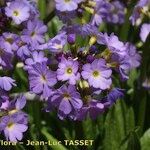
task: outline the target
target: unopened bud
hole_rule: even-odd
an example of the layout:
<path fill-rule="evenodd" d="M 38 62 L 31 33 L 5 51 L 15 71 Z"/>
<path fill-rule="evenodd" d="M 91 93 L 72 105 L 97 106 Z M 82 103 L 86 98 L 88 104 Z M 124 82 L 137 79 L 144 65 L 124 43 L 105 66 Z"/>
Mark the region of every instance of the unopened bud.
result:
<path fill-rule="evenodd" d="M 97 39 L 95 36 L 92 36 L 89 41 L 89 45 L 91 46 L 96 43 Z"/>
<path fill-rule="evenodd" d="M 92 7 L 95 7 L 96 6 L 96 2 L 94 1 L 88 1 L 88 5 Z"/>
<path fill-rule="evenodd" d="M 83 7 L 88 13 L 93 14 L 94 14 L 94 9 L 86 6 L 83 6 Z"/>
<path fill-rule="evenodd" d="M 85 80 L 81 80 L 79 83 L 80 88 L 83 89 L 89 88 L 89 85 L 87 81 Z"/>
<path fill-rule="evenodd" d="M 70 34 L 67 36 L 67 40 L 69 44 L 74 44 L 76 39 L 76 35 L 74 34 Z"/>

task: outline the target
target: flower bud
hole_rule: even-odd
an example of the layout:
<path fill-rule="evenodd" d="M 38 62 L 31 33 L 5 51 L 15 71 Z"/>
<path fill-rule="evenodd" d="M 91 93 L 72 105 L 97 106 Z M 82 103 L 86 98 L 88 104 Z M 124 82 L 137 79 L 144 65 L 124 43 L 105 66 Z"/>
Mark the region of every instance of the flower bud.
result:
<path fill-rule="evenodd" d="M 95 36 L 92 36 L 89 41 L 89 45 L 91 46 L 96 43 L 97 40 Z"/>
<path fill-rule="evenodd" d="M 74 34 L 70 34 L 67 36 L 67 40 L 69 44 L 74 44 L 76 39 L 76 35 Z"/>

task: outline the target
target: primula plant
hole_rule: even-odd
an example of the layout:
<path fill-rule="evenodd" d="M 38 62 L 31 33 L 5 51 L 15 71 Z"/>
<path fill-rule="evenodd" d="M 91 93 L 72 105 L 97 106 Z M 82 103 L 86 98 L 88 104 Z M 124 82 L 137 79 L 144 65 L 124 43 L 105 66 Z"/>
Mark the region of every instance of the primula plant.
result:
<path fill-rule="evenodd" d="M 150 103 L 148 100 L 150 85 L 150 58 L 149 36 L 150 30 L 150 14 L 149 10 L 150 0 L 129 1 L 113 0 L 46 0 L 0 0 L 0 130 L 1 136 L 0 149 L 4 147 L 3 142 L 10 141 L 9 146 L 12 149 L 29 149 L 28 144 L 35 150 L 50 149 L 71 149 L 75 150 L 82 149 L 126 150 L 149 150 L 150 146 L 149 129 L 150 125 L 149 114 Z M 82 144 L 81 140 L 94 140 L 91 145 Z M 40 141 L 49 141 L 49 144 L 40 145 Z M 33 141 L 34 144 L 29 144 L 28 141 Z M 66 142 L 65 140 L 72 141 L 72 143 Z"/>

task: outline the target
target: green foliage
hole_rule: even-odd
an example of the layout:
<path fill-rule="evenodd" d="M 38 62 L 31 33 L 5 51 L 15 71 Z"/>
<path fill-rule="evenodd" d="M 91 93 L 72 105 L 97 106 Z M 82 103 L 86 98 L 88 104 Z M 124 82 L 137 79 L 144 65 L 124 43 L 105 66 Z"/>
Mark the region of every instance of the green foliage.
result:
<path fill-rule="evenodd" d="M 141 144 L 141 149 L 144 150 L 149 150 L 150 148 L 150 129 L 148 129 L 141 138 L 140 140 Z"/>
<path fill-rule="evenodd" d="M 42 132 L 46 137 L 48 141 L 49 140 L 54 143 L 58 143 L 58 140 L 53 137 L 53 136 L 48 133 L 46 128 L 44 128 L 43 127 Z M 68 150 L 61 144 L 57 145 L 51 145 L 50 147 L 54 150 Z"/>

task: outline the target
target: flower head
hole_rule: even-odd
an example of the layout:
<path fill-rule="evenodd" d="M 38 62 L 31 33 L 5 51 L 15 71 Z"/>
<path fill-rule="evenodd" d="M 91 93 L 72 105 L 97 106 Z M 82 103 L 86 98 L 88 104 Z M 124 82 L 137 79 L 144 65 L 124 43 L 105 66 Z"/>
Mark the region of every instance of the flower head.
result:
<path fill-rule="evenodd" d="M 124 96 L 124 92 L 125 90 L 119 88 L 116 88 L 112 89 L 109 93 L 104 99 L 103 101 L 104 101 L 105 108 L 106 107 L 111 107 L 116 101 Z"/>
<path fill-rule="evenodd" d="M 90 103 L 86 105 L 81 108 L 76 114 L 74 118 L 76 120 L 80 120 L 80 121 L 84 119 L 89 115 L 91 118 L 92 119 L 96 119 L 98 115 L 102 113 L 102 111 L 103 113 L 105 109 L 104 104 L 97 100 L 92 100 L 89 102 Z"/>
<path fill-rule="evenodd" d="M 24 60 L 30 56 L 31 52 L 31 48 L 28 46 L 30 45 L 24 44 L 20 46 L 17 51 L 17 56 L 22 60 Z"/>
<path fill-rule="evenodd" d="M 132 15 L 131 14 L 130 20 L 133 26 L 134 25 L 135 25 L 140 17 L 141 17 L 142 11 L 141 10 L 146 6 L 150 5 L 150 1 L 148 0 L 139 0 L 135 7 L 134 8 Z"/>
<path fill-rule="evenodd" d="M 58 107 L 58 115 L 60 119 L 62 119 L 66 117 L 68 115 L 72 113 L 72 111 L 80 109 L 82 107 L 83 103 L 81 99 L 80 94 L 76 91 L 75 86 L 71 85 L 68 86 L 68 87 L 64 85 L 65 86 L 63 86 L 56 91 L 54 95 L 50 98 L 51 104 L 52 104 L 57 107 Z"/>
<path fill-rule="evenodd" d="M 111 7 L 111 6 L 109 2 L 101 0 L 97 1 L 96 0 L 96 4 L 93 16 L 92 17 L 91 24 L 93 25 L 97 25 L 98 26 L 105 20 L 108 15 L 110 15 L 110 12 L 109 14 Z"/>
<path fill-rule="evenodd" d="M 119 41 L 118 37 L 112 33 L 109 37 L 107 33 L 102 34 L 104 35 L 101 34 L 101 37 L 98 42 L 100 44 L 106 45 L 109 50 L 113 53 L 116 53 L 120 55 L 126 55 L 126 50 L 125 52 L 126 49 L 123 42 Z"/>
<path fill-rule="evenodd" d="M 26 103 L 26 99 L 25 96 L 21 95 L 15 98 L 15 99 L 10 101 L 8 107 L 8 113 L 11 115 L 19 112 L 20 114 L 22 112 L 23 113 L 21 110 L 25 107 Z"/>
<path fill-rule="evenodd" d="M 23 137 L 23 133 L 28 129 L 27 122 L 27 118 L 26 116 L 19 113 L 9 116 L 5 116 L 1 118 L 0 125 L 0 131 L 4 131 L 5 136 L 7 140 L 9 140 L 13 142 L 17 142 L 19 139 L 19 141 L 22 140 Z"/>
<path fill-rule="evenodd" d="M 68 81 L 69 83 L 70 84 L 75 85 L 77 80 L 81 79 L 80 78 L 80 74 L 78 72 L 78 65 L 79 65 L 77 61 L 78 60 L 74 60 L 70 58 L 66 59 L 67 58 L 62 57 L 61 61 L 58 66 L 57 73 L 57 79 L 61 81 Z"/>
<path fill-rule="evenodd" d="M 56 4 L 56 9 L 60 11 L 72 11 L 77 9 L 78 5 L 78 3 L 79 3 L 84 0 L 55 0 Z"/>
<path fill-rule="evenodd" d="M 65 32 L 63 32 L 57 35 L 53 38 L 49 40 L 48 45 L 48 49 L 52 52 L 58 53 L 59 52 L 63 51 L 63 49 L 65 45 L 67 42 L 67 37 Z"/>
<path fill-rule="evenodd" d="M 125 8 L 121 2 L 117 0 L 116 0 L 112 2 L 111 3 L 111 7 L 109 13 L 109 15 L 107 15 L 106 20 L 108 22 L 115 23 L 119 23 L 120 24 L 124 23 L 125 19 Z"/>
<path fill-rule="evenodd" d="M 98 59 L 94 60 L 91 64 L 85 64 L 82 69 L 84 70 L 81 73 L 82 77 L 86 80 L 88 80 L 89 84 L 90 85 L 94 87 L 95 88 L 99 88 L 103 90 L 110 88 L 110 87 L 112 83 L 111 76 L 112 72 L 111 69 L 109 69 L 106 65 L 106 63 L 104 59 Z"/>
<path fill-rule="evenodd" d="M 49 97 L 52 93 L 52 89 L 51 91 L 52 86 L 56 84 L 57 80 L 56 81 L 56 76 L 54 72 L 48 69 L 46 63 L 42 62 L 43 63 L 37 63 L 31 67 L 33 68 L 28 70 L 29 75 L 29 79 L 30 89 L 31 91 L 37 94 L 40 94 L 44 97 L 42 98 L 46 98 Z"/>
<path fill-rule="evenodd" d="M 9 33 L 5 32 L 4 34 L 3 32 L 3 40 L 4 44 L 3 42 L 6 51 L 10 53 L 13 53 L 14 50 L 15 52 L 18 48 L 16 41 L 18 37 L 16 34 Z"/>
<path fill-rule="evenodd" d="M 31 57 L 26 59 L 25 61 L 26 67 L 25 65 L 25 69 L 29 69 L 33 67 L 31 66 L 37 63 L 47 62 L 48 58 L 46 57 L 44 57 L 44 53 L 41 51 L 39 52 L 35 51 L 33 52 Z"/>
<path fill-rule="evenodd" d="M 6 46 L 3 38 L 0 38 L 0 65 L 5 68 L 11 68 L 12 66 L 11 62 L 13 55 L 12 51 L 8 51 L 11 49 L 6 49 Z"/>
<path fill-rule="evenodd" d="M 132 69 L 140 66 L 141 58 L 140 54 L 137 52 L 136 48 L 133 44 L 129 43 L 127 43 L 125 44 L 127 51 L 127 56 L 126 60 L 129 62 L 130 66 L 130 71 Z"/>
<path fill-rule="evenodd" d="M 42 22 L 38 20 L 33 20 L 35 21 L 28 21 L 27 25 L 27 29 L 24 29 L 21 37 L 22 41 L 28 44 L 31 44 L 32 47 L 36 47 L 36 46 L 45 42 L 44 38 L 44 34 L 47 30 L 47 27 L 45 25 L 44 26 Z"/>
<path fill-rule="evenodd" d="M 19 2 L 20 1 L 13 1 L 15 2 L 11 2 L 5 9 L 5 12 L 8 17 L 11 17 L 16 24 L 19 24 L 25 21 L 29 18 L 30 14 L 30 12 L 29 14 L 30 9 L 23 1 Z"/>

